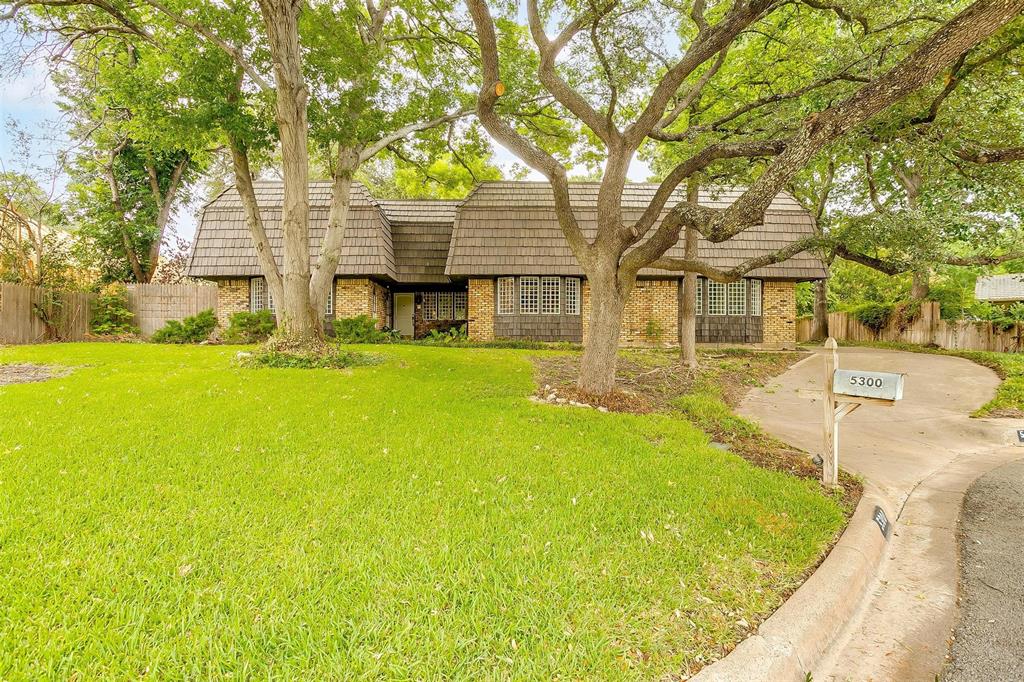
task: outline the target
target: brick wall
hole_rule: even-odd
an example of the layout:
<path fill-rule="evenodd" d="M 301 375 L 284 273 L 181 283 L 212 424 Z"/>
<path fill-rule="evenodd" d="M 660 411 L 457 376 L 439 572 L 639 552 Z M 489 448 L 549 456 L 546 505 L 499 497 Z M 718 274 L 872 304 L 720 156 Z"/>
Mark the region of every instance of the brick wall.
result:
<path fill-rule="evenodd" d="M 619 340 L 622 347 L 661 347 L 678 345 L 679 304 L 679 282 L 675 280 L 639 280 L 625 305 Z M 589 336 L 591 292 L 588 283 L 583 282 L 583 338 L 585 344 Z"/>
<path fill-rule="evenodd" d="M 763 281 L 763 304 L 763 344 L 770 347 L 795 346 L 796 340 L 796 304 L 795 283 L 790 281 Z"/>
<path fill-rule="evenodd" d="M 491 279 L 470 279 L 468 286 L 468 334 L 470 339 L 474 341 L 489 341 L 494 339 L 495 291 L 495 282 Z"/>
<path fill-rule="evenodd" d="M 217 318 L 222 329 L 226 329 L 229 324 L 230 317 L 235 313 L 249 310 L 250 304 L 249 279 L 223 279 L 217 281 Z"/>
<path fill-rule="evenodd" d="M 349 318 L 362 315 L 371 316 L 371 301 L 373 283 L 369 279 L 362 278 L 358 279 L 336 279 L 335 302 L 335 318 Z"/>

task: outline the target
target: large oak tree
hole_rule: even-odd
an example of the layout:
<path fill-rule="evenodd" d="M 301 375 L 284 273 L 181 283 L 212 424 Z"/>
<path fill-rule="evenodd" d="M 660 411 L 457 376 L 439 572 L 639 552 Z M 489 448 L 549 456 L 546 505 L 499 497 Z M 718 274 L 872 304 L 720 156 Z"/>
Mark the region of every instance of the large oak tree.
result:
<path fill-rule="evenodd" d="M 613 388 L 619 329 L 625 304 L 643 267 L 656 267 L 728 280 L 817 244 L 817 240 L 807 240 L 724 272 L 694 258 L 665 257 L 687 228 L 718 244 L 761 222 L 767 206 L 820 152 L 939 76 L 965 53 L 1020 16 L 1024 0 L 980 0 L 962 8 L 960 3 L 943 3 L 937 16 L 919 16 L 903 3 L 843 3 L 752 0 L 718 3 L 695 0 L 668 7 L 638 0 L 540 5 L 536 0 L 527 0 L 527 20 L 538 57 L 537 77 L 602 162 L 596 237 L 588 240 L 577 221 L 570 198 L 565 160 L 506 118 L 500 97 L 522 85 L 502 71 L 508 51 L 502 49 L 487 0 L 466 0 L 478 34 L 483 78 L 477 101 L 477 115 L 493 137 L 549 180 L 563 233 L 586 274 L 591 288 L 590 335 L 583 357 L 579 385 L 584 390 L 603 394 Z M 734 50 L 752 67 L 751 51 L 757 35 L 791 31 L 794 38 L 806 30 L 832 35 L 849 24 L 857 25 L 865 59 L 849 62 L 824 54 L 815 62 L 823 73 L 808 73 L 804 82 L 790 91 L 761 95 L 754 88 L 729 90 L 745 101 L 716 97 L 716 107 L 728 107 L 710 127 L 691 115 L 706 91 L 728 91 L 729 61 Z M 684 145 L 688 152 L 666 175 L 640 219 L 624 221 L 621 202 L 628 167 L 642 145 L 652 140 Z M 675 190 L 696 175 L 711 172 L 722 161 L 771 158 L 734 204 L 722 211 L 699 205 L 690 191 L 681 199 Z M 766 115 L 764 125 L 754 124 L 766 107 L 780 101 L 800 103 L 785 115 Z M 679 49 L 658 49 L 665 25 L 678 32 Z M 824 92 L 817 102 L 802 95 Z"/>

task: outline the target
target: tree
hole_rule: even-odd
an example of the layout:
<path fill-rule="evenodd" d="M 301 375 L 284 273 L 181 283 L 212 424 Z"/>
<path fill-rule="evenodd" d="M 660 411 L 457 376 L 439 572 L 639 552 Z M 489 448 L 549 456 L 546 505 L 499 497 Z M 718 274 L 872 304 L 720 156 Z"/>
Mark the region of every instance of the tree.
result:
<path fill-rule="evenodd" d="M 461 86 L 474 63 L 467 32 L 442 6 L 413 0 L 378 5 L 373 1 L 311 6 L 289 0 L 260 0 L 257 13 L 244 3 L 205 4 L 181 0 L 144 0 L 141 5 L 93 0 L 16 0 L 2 17 L 15 18 L 23 7 L 43 8 L 22 23 L 23 30 L 49 30 L 68 42 L 121 40 L 130 44 L 140 76 L 173 86 L 190 108 L 205 112 L 223 137 L 232 159 L 233 172 L 261 268 L 277 305 L 279 342 L 315 346 L 322 338 L 322 314 L 340 255 L 352 181 L 359 167 L 385 150 L 396 150 L 407 138 L 453 123 L 469 113 Z M 279 157 L 284 189 L 281 217 L 283 264 L 276 263 L 252 186 L 254 173 L 275 154 Z M 332 178 L 332 200 L 327 230 L 318 253 L 311 260 L 308 218 L 308 185 L 311 149 L 327 162 Z M 160 119 L 160 108 L 150 111 L 152 125 Z"/>
<path fill-rule="evenodd" d="M 760 222 L 771 200 L 822 150 L 931 81 L 967 51 L 1019 16 L 1024 0 L 979 0 L 945 22 L 905 12 L 879 27 L 838 7 L 817 1 L 797 3 L 756 0 L 725 5 L 696 0 L 670 17 L 649 3 L 614 0 L 599 5 L 554 7 L 527 0 L 527 19 L 539 59 L 537 76 L 565 114 L 577 122 L 590 143 L 603 154 L 604 170 L 598 198 L 597 236 L 587 240 L 572 210 L 564 163 L 529 135 L 507 123 L 499 100 L 509 87 L 502 79 L 500 50 L 494 21 L 485 0 L 466 0 L 478 34 L 483 77 L 477 101 L 477 116 L 495 139 L 549 179 L 563 233 L 588 278 L 591 291 L 590 336 L 582 360 L 579 384 L 582 390 L 603 394 L 613 388 L 619 329 L 624 306 L 642 267 L 696 272 L 718 279 L 736 278 L 751 269 L 782 260 L 817 243 L 811 239 L 724 272 L 698 261 L 664 256 L 688 227 L 717 244 Z M 722 72 L 733 50 L 748 55 L 759 32 L 822 30 L 822 24 L 857 24 L 870 58 L 829 68 L 830 73 L 789 92 L 757 97 L 753 91 L 731 91 L 749 97 L 720 119 L 725 135 L 718 135 L 719 126 L 692 124 L 687 114 Z M 667 174 L 639 220 L 623 221 L 621 199 L 629 163 L 646 140 L 688 144 L 695 150 Z M 675 189 L 695 174 L 705 172 L 722 160 L 774 157 L 732 206 L 719 212 L 677 196 Z M 681 43 L 679 56 L 646 53 L 665 21 L 678 25 Z M 772 104 L 797 102 L 808 109 L 790 115 L 773 116 L 763 128 L 755 123 Z M 803 94 L 828 92 L 828 100 L 815 103 Z M 911 29 L 918 24 L 939 25 L 931 34 Z M 880 17 L 905 7 L 898 3 L 875 13 Z M 552 38 L 546 29 L 555 23 L 561 30 Z M 717 98 L 719 107 L 731 106 L 727 98 Z M 745 121 L 738 135 L 731 132 Z"/>

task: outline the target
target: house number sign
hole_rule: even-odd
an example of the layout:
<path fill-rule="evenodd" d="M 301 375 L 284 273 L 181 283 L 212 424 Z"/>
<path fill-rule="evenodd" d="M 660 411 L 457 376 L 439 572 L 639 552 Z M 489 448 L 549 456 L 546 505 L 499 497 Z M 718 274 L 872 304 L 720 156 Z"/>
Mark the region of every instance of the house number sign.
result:
<path fill-rule="evenodd" d="M 833 390 L 835 394 L 879 399 L 884 400 L 898 400 L 902 398 L 904 378 L 904 374 L 842 369 L 836 369 L 833 376 Z"/>

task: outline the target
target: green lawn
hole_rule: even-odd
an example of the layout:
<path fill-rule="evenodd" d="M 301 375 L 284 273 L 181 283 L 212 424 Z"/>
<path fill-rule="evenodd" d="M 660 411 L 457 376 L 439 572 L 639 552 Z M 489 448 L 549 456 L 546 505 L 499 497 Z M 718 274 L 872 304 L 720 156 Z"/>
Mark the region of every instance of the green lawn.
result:
<path fill-rule="evenodd" d="M 0 679 L 197 678 L 353 679 L 648 679 L 696 668 L 734 644 L 797 584 L 845 524 L 841 507 L 812 482 L 753 467 L 739 458 L 707 446 L 706 436 L 683 421 L 662 415 L 637 416 L 531 403 L 533 351 L 382 347 L 383 364 L 346 370 L 255 370 L 234 368 L 231 347 L 73 344 L 0 349 L 0 361 L 75 365 L 73 374 L 46 382 L 0 387 Z"/>

